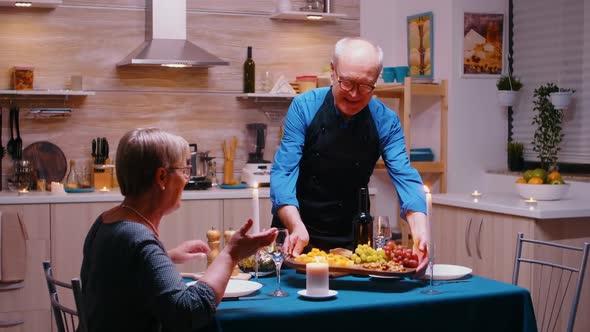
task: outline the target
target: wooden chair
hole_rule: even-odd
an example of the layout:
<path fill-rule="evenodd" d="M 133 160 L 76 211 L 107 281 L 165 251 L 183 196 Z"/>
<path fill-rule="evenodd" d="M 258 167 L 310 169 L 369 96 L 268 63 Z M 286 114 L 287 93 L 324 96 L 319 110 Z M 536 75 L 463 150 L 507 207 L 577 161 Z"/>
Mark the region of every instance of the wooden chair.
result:
<path fill-rule="evenodd" d="M 590 243 L 585 242 L 582 248 L 553 242 L 529 239 L 524 238 L 523 233 L 518 233 L 512 283 L 516 286 L 519 282 L 519 275 L 525 267 L 520 267 L 523 263 L 527 265 L 524 273 L 525 279 L 529 276 L 530 290 L 533 299 L 537 324 L 539 331 L 556 331 L 564 330 L 557 325 L 563 326 L 565 317 L 560 318 L 560 312 L 567 316 L 567 332 L 573 331 L 579 301 L 589 255 Z M 525 250 L 532 255 L 528 258 L 522 257 Z M 523 244 L 528 244 L 527 249 L 523 250 Z"/>
<path fill-rule="evenodd" d="M 71 283 L 60 281 L 53 277 L 50 261 L 43 261 L 43 267 L 48 287 L 51 305 L 58 332 L 86 332 L 85 317 L 83 313 L 82 306 L 81 281 L 77 278 L 71 279 Z M 76 308 L 67 307 L 59 301 L 58 290 L 59 288 L 64 289 L 68 289 L 72 291 Z"/>

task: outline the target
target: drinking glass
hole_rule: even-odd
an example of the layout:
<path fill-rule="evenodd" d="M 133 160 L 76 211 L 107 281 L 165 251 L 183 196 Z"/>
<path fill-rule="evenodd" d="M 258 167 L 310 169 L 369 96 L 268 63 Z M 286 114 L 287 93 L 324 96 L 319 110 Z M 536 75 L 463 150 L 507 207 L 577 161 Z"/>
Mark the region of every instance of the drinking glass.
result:
<path fill-rule="evenodd" d="M 290 295 L 281 289 L 280 284 L 280 271 L 283 261 L 289 257 L 289 234 L 287 229 L 279 229 L 276 237 L 272 244 L 264 248 L 264 250 L 273 260 L 275 264 L 277 280 L 277 289 L 269 294 L 271 296 L 282 297 Z"/>
<path fill-rule="evenodd" d="M 435 284 L 433 284 L 432 279 L 434 276 L 434 261 L 436 253 L 434 247 L 434 241 L 431 237 L 426 247 L 428 251 L 428 266 L 426 269 L 426 274 L 430 270 L 429 280 L 429 284 L 427 289 L 422 290 L 422 293 L 431 295 L 434 294 L 440 294 L 441 292 L 440 290 L 434 289 Z M 428 226 L 430 229 L 430 222 Z M 431 232 L 431 230 L 428 231 Z"/>
<path fill-rule="evenodd" d="M 388 241 L 391 237 L 392 232 L 391 229 L 388 216 L 377 216 L 373 223 L 373 248 L 375 249 L 382 248 Z"/>

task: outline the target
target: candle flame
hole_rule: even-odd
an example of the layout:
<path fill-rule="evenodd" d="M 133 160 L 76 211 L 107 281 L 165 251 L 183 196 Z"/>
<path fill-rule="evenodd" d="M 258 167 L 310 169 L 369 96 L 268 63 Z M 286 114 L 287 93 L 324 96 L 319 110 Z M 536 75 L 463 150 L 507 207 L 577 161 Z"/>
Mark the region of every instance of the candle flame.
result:
<path fill-rule="evenodd" d="M 259 187 L 259 184 L 256 182 L 253 183 L 253 188 L 256 189 Z"/>
<path fill-rule="evenodd" d="M 423 186 L 425 193 L 430 193 L 430 191 L 428 187 L 428 186 L 425 185 Z"/>

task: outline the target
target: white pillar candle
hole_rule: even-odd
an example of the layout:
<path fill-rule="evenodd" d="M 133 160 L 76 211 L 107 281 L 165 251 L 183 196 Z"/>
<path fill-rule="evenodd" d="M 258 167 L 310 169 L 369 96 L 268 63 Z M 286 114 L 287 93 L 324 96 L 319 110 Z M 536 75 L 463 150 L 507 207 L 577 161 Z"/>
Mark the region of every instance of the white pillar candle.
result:
<path fill-rule="evenodd" d="M 318 262 L 314 263 L 306 263 L 306 291 L 309 296 L 327 296 L 329 293 L 329 267 L 328 263 L 324 262 Z"/>
<path fill-rule="evenodd" d="M 255 184 L 252 193 L 252 213 L 253 213 L 252 217 L 253 221 L 252 232 L 256 233 L 260 232 L 260 226 L 259 205 L 259 191 L 257 187 L 257 184 Z"/>

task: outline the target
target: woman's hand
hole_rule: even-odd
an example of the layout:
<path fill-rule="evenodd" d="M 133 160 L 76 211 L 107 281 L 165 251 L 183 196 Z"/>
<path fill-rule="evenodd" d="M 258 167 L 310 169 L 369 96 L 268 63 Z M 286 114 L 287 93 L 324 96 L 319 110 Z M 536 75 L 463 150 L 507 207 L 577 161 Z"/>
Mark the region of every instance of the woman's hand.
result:
<path fill-rule="evenodd" d="M 168 251 L 168 255 L 175 264 L 182 264 L 190 260 L 196 259 L 201 257 L 205 257 L 209 253 L 210 249 L 206 243 L 200 240 L 188 240 L 179 245 L 179 246 Z"/>
<path fill-rule="evenodd" d="M 277 232 L 276 228 L 272 228 L 265 231 L 254 234 L 246 234 L 252 226 L 253 222 L 250 218 L 230 239 L 229 243 L 227 243 L 225 248 L 235 262 L 248 257 L 256 253 L 259 248 L 270 245 L 275 238 Z"/>
<path fill-rule="evenodd" d="M 429 262 L 428 247 L 430 244 L 430 233 L 428 227 L 426 215 L 420 212 L 409 212 L 406 217 L 411 229 L 413 244 L 413 251 L 419 256 L 419 264 L 416 270 L 417 274 L 423 274 Z"/>

